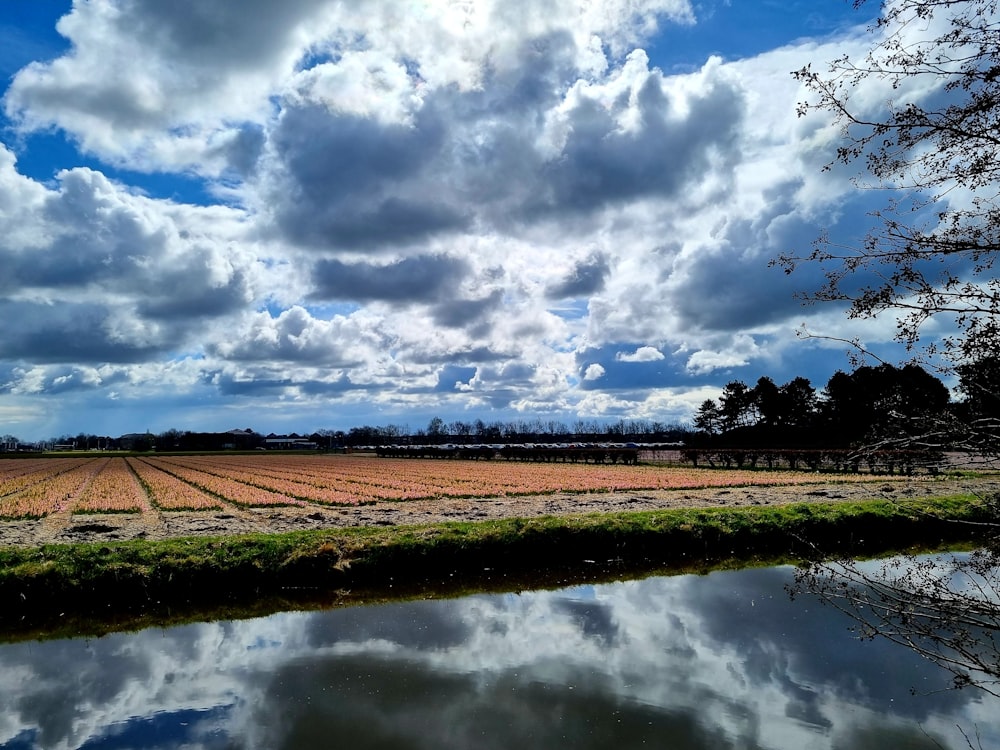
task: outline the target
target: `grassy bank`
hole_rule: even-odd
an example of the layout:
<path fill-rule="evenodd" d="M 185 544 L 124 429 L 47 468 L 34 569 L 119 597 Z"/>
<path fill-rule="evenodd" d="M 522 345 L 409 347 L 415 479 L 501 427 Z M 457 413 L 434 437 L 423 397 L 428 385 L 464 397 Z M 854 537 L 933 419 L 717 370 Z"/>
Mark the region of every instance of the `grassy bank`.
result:
<path fill-rule="evenodd" d="M 259 535 L 0 549 L 0 630 L 10 632 L 29 627 L 49 627 L 70 617 L 141 624 L 147 618 L 208 611 L 223 616 L 314 603 L 379 599 L 420 595 L 445 595 L 466 590 L 508 590 L 638 574 L 676 567 L 703 569 L 733 560 L 800 559 L 821 554 L 870 554 L 917 545 L 936 545 L 975 540 L 979 527 L 956 522 L 987 519 L 980 499 L 965 495 L 931 500 L 812 503 L 765 507 L 696 509 L 442 524 L 430 526 L 360 528 Z"/>

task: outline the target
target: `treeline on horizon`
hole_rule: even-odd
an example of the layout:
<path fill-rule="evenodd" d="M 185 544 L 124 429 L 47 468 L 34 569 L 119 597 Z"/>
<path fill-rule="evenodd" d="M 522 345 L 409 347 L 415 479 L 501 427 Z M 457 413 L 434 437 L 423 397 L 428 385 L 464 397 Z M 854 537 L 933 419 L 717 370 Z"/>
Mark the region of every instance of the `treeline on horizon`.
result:
<path fill-rule="evenodd" d="M 846 448 L 883 442 L 900 444 L 934 435 L 939 448 L 950 440 L 961 442 L 961 431 L 953 429 L 954 425 L 988 425 L 980 434 L 997 435 L 993 426 L 1000 425 L 1000 359 L 995 358 L 957 367 L 959 400 L 954 400 L 942 381 L 917 364 L 862 366 L 849 373 L 838 370 L 819 392 L 805 377 L 797 377 L 781 385 L 762 375 L 753 386 L 736 379 L 726 384 L 718 398 L 703 401 L 689 426 L 643 419 L 577 420 L 571 424 L 553 419 L 524 419 L 501 421 L 431 419 L 426 427 L 412 430 L 406 425 L 357 426 L 345 431 L 326 429 L 287 435 L 262 434 L 250 429 L 221 432 L 168 431 L 113 437 L 83 433 L 56 437 L 49 443 L 81 450 L 111 449 L 176 451 L 249 450 L 275 446 L 271 438 L 294 438 L 321 450 L 409 444 L 578 443 L 606 442 L 768 448 Z M 6 447 L 18 441 L 9 435 L 2 438 Z"/>
<path fill-rule="evenodd" d="M 298 445 L 288 442 L 281 444 L 282 448 L 300 448 L 333 449 L 419 444 L 433 445 L 458 444 L 586 442 L 611 442 L 680 443 L 691 437 L 693 431 L 687 426 L 640 419 L 603 422 L 596 420 L 578 420 L 570 425 L 557 420 L 525 419 L 486 422 L 482 420 L 446 422 L 435 416 L 426 427 L 412 430 L 405 425 L 391 424 L 377 426 L 365 425 L 343 430 L 321 429 L 311 433 L 263 434 L 249 428 L 224 432 L 199 432 L 170 429 L 160 433 L 143 433 L 114 437 L 89 434 L 63 435 L 46 442 L 54 445 L 71 446 L 74 450 L 197 451 L 251 450 L 269 447 L 269 440 L 301 441 Z M 17 443 L 16 438 L 5 436 L 4 441 Z"/>

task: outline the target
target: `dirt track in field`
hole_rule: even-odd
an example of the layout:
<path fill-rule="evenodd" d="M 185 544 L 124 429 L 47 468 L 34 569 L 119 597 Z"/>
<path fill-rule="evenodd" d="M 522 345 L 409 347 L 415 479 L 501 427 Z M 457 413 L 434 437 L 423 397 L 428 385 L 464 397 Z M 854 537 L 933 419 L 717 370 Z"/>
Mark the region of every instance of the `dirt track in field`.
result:
<path fill-rule="evenodd" d="M 298 530 L 360 526 L 384 526 L 590 513 L 607 513 L 689 507 L 730 507 L 785 504 L 795 502 L 833 502 L 849 500 L 937 497 L 973 492 L 983 495 L 1000 493 L 1000 475 L 984 479 L 891 479 L 859 483 L 828 483 L 782 487 L 749 487 L 578 494 L 567 493 L 536 496 L 384 502 L 360 507 L 294 507 L 165 512 L 137 514 L 79 514 L 59 513 L 41 519 L 0 521 L 0 546 L 39 546 L 45 544 L 230 535 L 257 532 L 277 533 Z"/>

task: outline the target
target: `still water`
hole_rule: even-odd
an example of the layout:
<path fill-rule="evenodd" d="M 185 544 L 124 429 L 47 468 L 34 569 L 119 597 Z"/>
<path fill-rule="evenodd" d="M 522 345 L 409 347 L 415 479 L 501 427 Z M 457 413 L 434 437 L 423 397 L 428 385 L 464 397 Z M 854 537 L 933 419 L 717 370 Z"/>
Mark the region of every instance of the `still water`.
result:
<path fill-rule="evenodd" d="M 595 748 L 748 749 L 967 748 L 957 726 L 981 736 L 982 747 L 1000 747 L 1000 704 L 974 690 L 946 691 L 947 675 L 897 645 L 855 640 L 844 617 L 806 597 L 791 601 L 783 589 L 792 577 L 788 567 L 642 580 L 548 591 L 283 614 L 253 620 L 198 624 L 86 639 L 0 645 L 0 748 L 350 748 Z"/>

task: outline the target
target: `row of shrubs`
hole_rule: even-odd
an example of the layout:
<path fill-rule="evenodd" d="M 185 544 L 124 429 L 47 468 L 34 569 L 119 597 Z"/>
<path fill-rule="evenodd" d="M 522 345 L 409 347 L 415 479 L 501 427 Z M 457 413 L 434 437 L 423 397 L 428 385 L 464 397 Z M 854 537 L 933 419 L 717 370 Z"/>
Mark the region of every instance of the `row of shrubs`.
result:
<path fill-rule="evenodd" d="M 513 461 L 592 463 L 599 464 L 606 463 L 637 464 L 639 451 L 635 448 L 567 447 L 506 445 L 498 448 L 486 446 L 461 446 L 451 447 L 429 446 L 385 446 L 376 448 L 376 453 L 379 457 L 398 458 L 430 458 L 480 460 L 502 459 Z"/>
<path fill-rule="evenodd" d="M 639 452 L 637 448 L 559 447 L 536 447 L 530 448 L 519 446 L 506 446 L 499 451 L 501 457 L 508 460 L 554 462 L 593 463 L 597 464 L 608 463 L 637 464 Z"/>
<path fill-rule="evenodd" d="M 864 471 L 873 473 L 910 475 L 919 472 L 937 474 L 945 463 L 944 454 L 936 450 L 863 450 L 841 449 L 778 449 L 685 447 L 679 451 L 681 458 L 696 467 L 707 466 L 714 468 L 764 468 L 771 469 L 784 468 L 796 470 L 804 469 L 819 471 L 858 473 Z"/>
<path fill-rule="evenodd" d="M 758 468 L 860 473 L 866 471 L 870 473 L 910 475 L 921 472 L 937 474 L 945 462 L 941 451 L 926 450 L 781 449 L 767 448 L 683 447 L 676 452 L 680 459 L 697 467 L 752 469 Z M 493 446 L 382 446 L 375 449 L 378 457 L 478 460 L 494 460 L 607 464 L 638 464 L 640 449 L 627 447 L 529 446 L 515 445 Z"/>

